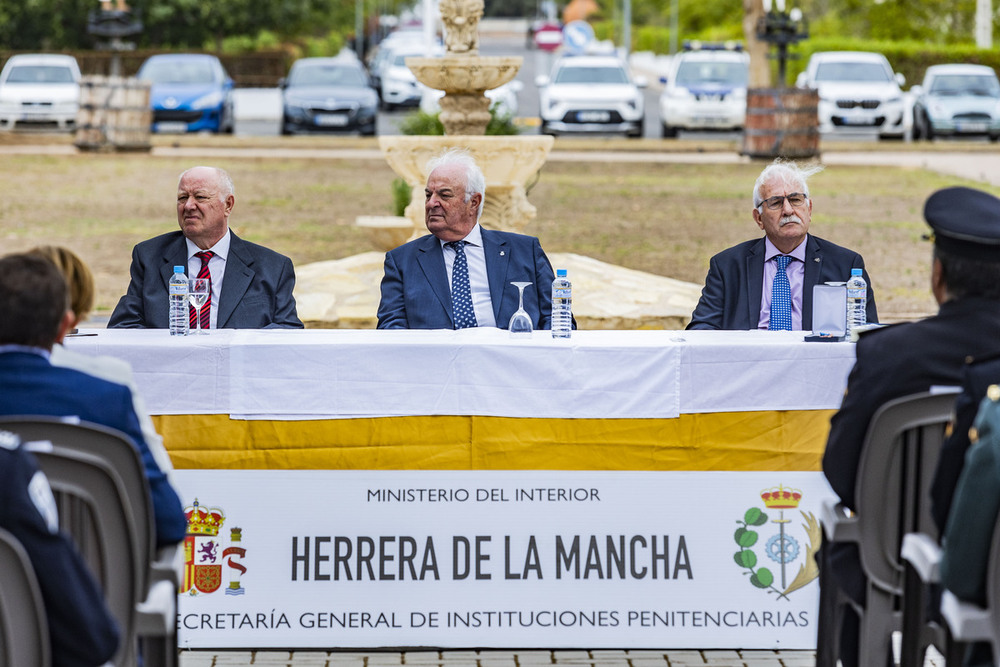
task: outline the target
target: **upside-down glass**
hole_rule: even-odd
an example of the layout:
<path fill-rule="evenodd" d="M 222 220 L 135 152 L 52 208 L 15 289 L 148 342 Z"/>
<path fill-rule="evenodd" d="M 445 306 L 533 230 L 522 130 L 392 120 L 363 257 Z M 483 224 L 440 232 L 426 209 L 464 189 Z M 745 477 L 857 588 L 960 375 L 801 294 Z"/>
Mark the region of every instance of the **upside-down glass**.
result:
<path fill-rule="evenodd" d="M 510 337 L 515 338 L 530 338 L 533 330 L 533 325 L 530 317 L 523 307 L 523 294 L 524 288 L 532 284 L 531 282 L 512 282 L 511 284 L 518 288 L 519 292 L 519 309 L 511 316 L 508 328 Z"/>
<path fill-rule="evenodd" d="M 210 286 L 207 278 L 195 278 L 189 280 L 189 287 L 188 296 L 191 306 L 195 309 L 197 326 L 195 333 L 200 334 L 206 333 L 201 326 L 201 309 L 208 300 Z"/>

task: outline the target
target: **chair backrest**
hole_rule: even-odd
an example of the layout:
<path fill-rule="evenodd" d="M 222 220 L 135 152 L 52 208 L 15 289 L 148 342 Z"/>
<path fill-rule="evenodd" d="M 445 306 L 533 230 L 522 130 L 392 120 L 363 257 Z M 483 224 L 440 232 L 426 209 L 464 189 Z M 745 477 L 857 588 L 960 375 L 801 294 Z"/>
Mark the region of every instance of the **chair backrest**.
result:
<path fill-rule="evenodd" d="M 955 401 L 955 392 L 927 392 L 902 397 L 888 402 L 878 409 L 870 422 L 857 475 L 857 499 L 860 535 L 860 555 L 864 571 L 873 584 L 892 594 L 902 594 L 904 566 L 900 556 L 900 548 L 903 535 L 910 532 L 924 532 L 937 539 L 937 531 L 929 510 L 929 489 Z"/>
<path fill-rule="evenodd" d="M 0 416 L 2 428 L 17 433 L 24 443 L 30 443 L 30 450 L 35 451 L 48 442 L 61 448 L 92 454 L 104 459 L 119 476 L 124 488 L 134 521 L 134 531 L 138 539 L 136 545 L 138 589 L 143 595 L 149 585 L 149 566 L 155 550 L 155 522 L 148 481 L 138 449 L 125 434 L 115 429 L 88 422 L 70 423 L 57 417 L 43 416 Z"/>
<path fill-rule="evenodd" d="M 106 461 L 95 455 L 54 446 L 48 451 L 32 451 L 41 469 L 48 478 L 57 501 L 61 529 L 68 533 L 102 588 L 108 607 L 118 622 L 123 639 L 113 661 L 114 665 L 131 665 L 135 659 L 136 603 L 139 589 L 136 573 L 136 540 L 132 528 L 135 523 L 121 479 Z"/>
<path fill-rule="evenodd" d="M 20 542 L 8 531 L 0 529 L 0 667 L 17 667 L 24 665 L 47 667 L 51 664 L 49 631 L 43 601 L 33 566 Z"/>

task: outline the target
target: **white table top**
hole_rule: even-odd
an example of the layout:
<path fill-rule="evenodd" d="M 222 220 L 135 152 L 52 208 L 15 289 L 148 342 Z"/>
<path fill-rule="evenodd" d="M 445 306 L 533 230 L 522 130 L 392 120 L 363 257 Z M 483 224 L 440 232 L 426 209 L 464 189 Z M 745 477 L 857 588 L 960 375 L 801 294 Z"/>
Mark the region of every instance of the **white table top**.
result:
<path fill-rule="evenodd" d="M 134 369 L 136 383 L 152 414 L 223 414 L 252 419 L 300 419 L 426 415 L 470 415 L 551 418 L 673 418 L 683 413 L 823 409 L 838 408 L 855 356 L 851 343 L 805 343 L 802 332 L 642 331 L 576 331 L 570 340 L 553 340 L 548 331 L 535 331 L 531 339 L 511 339 L 506 331 L 484 328 L 458 331 L 342 330 L 213 330 L 202 336 L 171 337 L 166 330 L 87 330 L 66 340 L 67 347 L 84 353 L 105 354 L 127 360 Z"/>

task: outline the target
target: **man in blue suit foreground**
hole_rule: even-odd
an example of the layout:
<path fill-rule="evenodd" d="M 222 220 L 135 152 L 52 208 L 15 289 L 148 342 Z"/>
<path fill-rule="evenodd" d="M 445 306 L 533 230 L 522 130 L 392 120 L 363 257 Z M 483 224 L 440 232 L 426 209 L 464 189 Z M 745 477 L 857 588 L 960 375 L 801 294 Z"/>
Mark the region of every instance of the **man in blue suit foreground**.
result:
<path fill-rule="evenodd" d="M 425 191 L 425 224 L 431 233 L 386 253 L 377 328 L 454 329 L 478 326 L 506 328 L 519 303 L 518 290 L 511 282 L 520 281 L 532 283 L 524 290 L 524 307 L 531 318 L 534 329 L 550 329 L 553 270 L 536 237 L 484 229 L 478 224 L 484 205 L 485 177 L 469 153 L 460 149 L 450 149 L 428 163 L 429 175 Z"/>
<path fill-rule="evenodd" d="M 210 278 L 210 300 L 201 309 L 202 328 L 304 328 L 297 315 L 293 291 L 295 280 L 291 259 L 262 246 L 242 240 L 229 230 L 228 219 L 235 205 L 235 191 L 232 180 L 224 170 L 213 167 L 194 167 L 182 173 L 179 179 L 176 206 L 180 230 L 158 236 L 138 244 L 133 249 L 129 285 L 113 312 L 108 324 L 109 328 L 169 328 L 168 284 L 175 266 L 184 266 L 189 278 Z"/>
<path fill-rule="evenodd" d="M 753 192 L 753 219 L 766 236 L 736 245 L 713 256 L 702 293 L 687 329 L 711 329 L 738 330 L 787 328 L 771 322 L 772 294 L 781 262 L 786 263 L 780 283 L 790 292 L 791 330 L 808 330 L 812 328 L 812 308 L 813 286 L 827 282 L 846 282 L 850 277 L 852 268 L 865 268 L 861 254 L 809 234 L 812 206 L 806 179 L 821 168 L 801 168 L 794 163 L 777 160 L 765 168 L 756 180 Z M 865 271 L 864 277 L 868 285 L 867 322 L 878 323 L 871 280 Z"/>
<path fill-rule="evenodd" d="M 101 424 L 121 431 L 131 439 L 140 452 L 152 496 L 158 548 L 180 542 L 186 534 L 186 519 L 178 496 L 157 464 L 142 435 L 129 388 L 69 368 L 53 366 L 48 360 L 54 343 L 61 342 L 74 321 L 74 316 L 68 305 L 66 281 L 54 264 L 45 258 L 24 254 L 0 258 L 0 311 L 5 315 L 0 320 L 0 415 L 46 415 Z"/>

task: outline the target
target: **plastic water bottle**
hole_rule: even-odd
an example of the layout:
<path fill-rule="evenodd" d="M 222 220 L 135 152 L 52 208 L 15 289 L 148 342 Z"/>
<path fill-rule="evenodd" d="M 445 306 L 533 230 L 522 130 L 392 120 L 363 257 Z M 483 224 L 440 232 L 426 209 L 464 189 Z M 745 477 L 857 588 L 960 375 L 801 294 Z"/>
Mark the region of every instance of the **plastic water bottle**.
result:
<path fill-rule="evenodd" d="M 846 285 L 847 291 L 847 330 L 848 334 L 867 323 L 866 305 L 867 301 L 867 284 L 863 277 L 861 268 L 851 268 L 851 276 Z"/>
<path fill-rule="evenodd" d="M 171 335 L 187 335 L 189 330 L 188 287 L 188 280 L 184 272 L 184 266 L 174 266 L 174 273 L 169 282 L 169 330 Z"/>
<path fill-rule="evenodd" d="M 572 286 L 567 276 L 567 269 L 558 269 L 556 277 L 552 284 L 552 301 L 551 330 L 553 338 L 570 338 L 572 330 Z"/>

